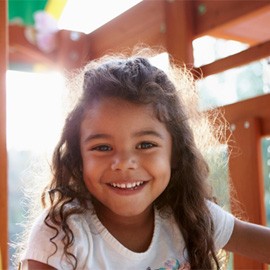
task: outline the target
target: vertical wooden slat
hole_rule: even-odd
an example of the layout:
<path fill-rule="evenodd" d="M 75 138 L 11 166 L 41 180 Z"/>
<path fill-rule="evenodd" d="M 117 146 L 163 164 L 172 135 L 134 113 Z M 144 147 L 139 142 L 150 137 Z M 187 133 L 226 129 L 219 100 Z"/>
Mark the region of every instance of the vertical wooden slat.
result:
<path fill-rule="evenodd" d="M 7 238 L 8 240 L 7 231 L 7 168 L 7 163 L 6 140 L 6 79 L 7 57 L 7 37 L 8 33 L 7 29 L 7 0 L 1 0 L 0 3 L 0 60 L 1 58 L 0 65 L 0 217 L 0 242 L 2 262 L 2 268 L 7 270 Z"/>
<path fill-rule="evenodd" d="M 186 1 L 164 0 L 164 6 L 166 26 L 166 48 L 169 54 L 178 62 L 182 64 L 183 63 L 189 66 L 193 66 L 194 61 L 193 56 L 193 52 L 192 41 L 194 37 L 193 34 L 193 20 L 194 16 L 192 16 L 193 8 L 193 1 Z"/>
<path fill-rule="evenodd" d="M 233 135 L 232 138 L 235 142 L 231 150 L 232 151 L 229 163 L 230 174 L 234 191 L 236 195 L 236 200 L 239 201 L 243 215 L 243 219 L 246 219 L 251 222 L 258 224 L 265 225 L 266 223 L 266 215 L 264 201 L 264 186 L 262 172 L 262 161 L 260 141 L 261 137 L 261 127 L 259 119 L 252 117 L 240 120 L 232 124 Z M 234 254 L 234 269 L 267 269 L 266 266 L 261 263 Z M 234 201 L 232 201 L 232 211 L 238 216 L 239 210 L 234 205 Z"/>
<path fill-rule="evenodd" d="M 72 32 L 67 30 L 62 30 L 58 32 L 58 41 L 59 53 L 58 51 L 56 62 L 57 60 L 57 65 L 60 69 L 67 70 L 78 68 L 86 64 L 86 55 L 88 54 L 87 50 L 89 49 L 87 46 L 86 42 L 86 38 L 85 34 L 81 33 Z"/>

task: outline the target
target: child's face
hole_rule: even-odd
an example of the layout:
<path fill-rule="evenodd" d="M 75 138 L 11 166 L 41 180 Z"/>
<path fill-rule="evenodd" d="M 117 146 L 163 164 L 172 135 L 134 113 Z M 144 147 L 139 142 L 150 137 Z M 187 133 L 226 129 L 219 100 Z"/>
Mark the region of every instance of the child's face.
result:
<path fill-rule="evenodd" d="M 81 141 L 80 141 L 83 164 L 83 172 L 84 180 L 89 191 L 101 204 L 100 210 L 108 211 L 121 216 L 134 216 L 143 213 L 164 190 L 169 182 L 171 170 L 171 161 L 172 139 L 164 124 L 157 119 L 154 115 L 153 108 L 149 105 L 139 105 L 128 102 L 121 99 L 111 98 L 107 98 L 103 100 L 96 102 L 87 113 L 81 125 Z"/>

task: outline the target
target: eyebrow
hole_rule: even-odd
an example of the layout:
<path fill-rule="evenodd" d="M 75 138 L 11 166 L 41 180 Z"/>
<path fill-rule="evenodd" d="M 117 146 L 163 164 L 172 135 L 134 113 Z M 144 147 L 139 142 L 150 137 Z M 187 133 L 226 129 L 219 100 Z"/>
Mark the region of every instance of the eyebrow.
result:
<path fill-rule="evenodd" d="M 107 139 L 112 137 L 111 135 L 103 133 L 98 133 L 96 134 L 91 134 L 85 138 L 87 139 L 84 140 L 84 144 L 85 143 L 92 140 L 99 139 Z"/>
<path fill-rule="evenodd" d="M 134 137 L 138 137 L 145 136 L 149 135 L 157 137 L 161 139 L 165 139 L 164 138 L 161 133 L 158 132 L 154 130 L 143 130 L 141 131 L 136 132 L 132 135 L 134 135 Z"/>
<path fill-rule="evenodd" d="M 139 137 L 146 136 L 148 135 L 157 137 L 161 139 L 165 139 L 164 138 L 159 132 L 152 130 L 143 130 L 141 131 L 135 132 L 131 135 L 134 137 Z M 85 138 L 84 143 L 86 143 L 92 140 L 99 139 L 108 139 L 112 138 L 112 136 L 108 134 L 104 133 L 99 133 L 95 134 L 91 134 Z"/>

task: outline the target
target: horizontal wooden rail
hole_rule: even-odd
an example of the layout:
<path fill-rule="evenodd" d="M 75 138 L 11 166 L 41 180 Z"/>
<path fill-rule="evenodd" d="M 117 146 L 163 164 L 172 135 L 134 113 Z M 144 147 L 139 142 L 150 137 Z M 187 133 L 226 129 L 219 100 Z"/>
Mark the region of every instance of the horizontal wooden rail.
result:
<path fill-rule="evenodd" d="M 251 47 L 243 51 L 227 57 L 222 59 L 216 60 L 216 61 L 206 65 L 196 68 L 194 68 L 194 72 L 197 74 L 201 74 L 204 78 L 208 76 L 222 72 L 233 68 L 251 63 L 251 62 L 259 60 L 267 57 L 270 56 L 270 41 L 267 41 L 267 42 Z"/>
<path fill-rule="evenodd" d="M 238 102 L 237 103 L 226 105 L 221 108 L 224 112 L 224 115 L 227 121 L 232 125 L 241 120 L 247 118 L 252 117 L 258 119 L 260 119 L 261 123 L 261 136 L 270 136 L 270 94 L 266 94 Z"/>
<path fill-rule="evenodd" d="M 212 31 L 217 32 L 225 27 L 232 27 L 236 24 L 244 21 L 251 17 L 254 17 L 265 12 L 270 6 L 269 1 L 261 0 L 252 1 L 248 0 L 219 1 L 194 0 L 194 21 L 195 25 L 194 32 L 195 36 L 197 37 L 205 35 L 211 35 Z"/>

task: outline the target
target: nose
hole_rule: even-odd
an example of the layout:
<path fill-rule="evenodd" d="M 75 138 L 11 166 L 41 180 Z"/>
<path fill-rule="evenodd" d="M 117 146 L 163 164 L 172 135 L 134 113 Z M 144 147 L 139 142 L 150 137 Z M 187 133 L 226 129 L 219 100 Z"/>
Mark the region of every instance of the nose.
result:
<path fill-rule="evenodd" d="M 136 169 L 138 166 L 136 157 L 131 153 L 130 153 L 124 152 L 126 153 L 118 153 L 114 155 L 113 160 L 111 165 L 111 169 L 114 170 L 120 170 L 124 171 L 125 170 L 129 170 Z"/>

